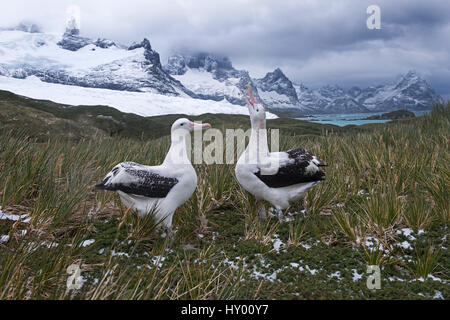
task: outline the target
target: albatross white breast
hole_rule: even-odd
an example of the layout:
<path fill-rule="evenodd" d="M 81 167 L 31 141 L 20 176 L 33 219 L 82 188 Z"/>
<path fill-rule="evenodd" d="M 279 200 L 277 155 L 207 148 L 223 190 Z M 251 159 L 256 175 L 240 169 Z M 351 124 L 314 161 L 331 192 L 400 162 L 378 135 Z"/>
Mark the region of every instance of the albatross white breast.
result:
<path fill-rule="evenodd" d="M 195 190 L 197 185 L 197 175 L 188 157 L 186 147 L 186 139 L 191 131 L 210 128 L 210 124 L 200 124 L 189 121 L 188 119 L 183 118 L 175 121 L 171 128 L 171 145 L 163 163 L 157 166 L 149 166 L 131 162 L 122 162 L 115 166 L 104 178 L 101 184 L 96 185 L 97 189 L 116 191 L 119 195 L 122 202 L 126 207 L 132 207 L 141 216 L 151 213 L 155 215 L 155 221 L 161 221 L 170 231 L 174 212 L 180 206 L 190 197 Z"/>
<path fill-rule="evenodd" d="M 246 149 L 240 157 L 237 163 L 235 170 L 236 177 L 241 186 L 249 192 L 254 195 L 257 201 L 257 207 L 258 213 L 261 218 L 265 218 L 266 216 L 263 200 L 270 202 L 275 208 L 280 219 L 282 218 L 282 210 L 288 208 L 290 203 L 298 200 L 305 196 L 306 191 L 324 179 L 325 173 L 319 168 L 325 165 L 322 161 L 306 150 L 301 148 L 293 149 L 283 152 L 278 152 L 270 153 L 268 149 L 266 126 L 265 109 L 257 102 L 252 93 L 252 88 L 248 85 L 249 93 L 249 97 L 243 92 L 249 110 L 252 130 L 249 143 Z"/>

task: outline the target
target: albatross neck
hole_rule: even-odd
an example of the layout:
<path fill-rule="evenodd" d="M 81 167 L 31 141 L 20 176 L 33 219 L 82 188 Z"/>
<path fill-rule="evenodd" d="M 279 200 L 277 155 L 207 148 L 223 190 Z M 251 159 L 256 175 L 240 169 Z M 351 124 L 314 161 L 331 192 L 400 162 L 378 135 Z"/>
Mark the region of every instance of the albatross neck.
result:
<path fill-rule="evenodd" d="M 188 157 L 186 145 L 186 142 L 188 134 L 181 132 L 171 132 L 171 144 L 169 150 L 163 163 L 163 165 L 179 165 L 183 164 L 184 165 L 188 164 L 192 165 Z"/>
<path fill-rule="evenodd" d="M 259 120 L 251 119 L 251 127 L 252 127 L 250 139 L 247 148 L 251 154 L 256 154 L 266 156 L 269 152 L 268 148 L 267 137 L 266 123 L 265 119 Z"/>

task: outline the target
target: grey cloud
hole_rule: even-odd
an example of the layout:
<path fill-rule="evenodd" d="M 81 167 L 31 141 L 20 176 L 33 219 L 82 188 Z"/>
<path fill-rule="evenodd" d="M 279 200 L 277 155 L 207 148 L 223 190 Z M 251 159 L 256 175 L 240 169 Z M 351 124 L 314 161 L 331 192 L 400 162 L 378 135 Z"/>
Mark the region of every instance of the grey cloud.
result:
<path fill-rule="evenodd" d="M 424 1 L 414 0 L 338 0 L 334 1 L 262 0 L 247 0 L 209 1 L 203 0 L 155 1 L 133 0 L 117 2 L 102 0 L 81 0 L 74 2 L 44 0 L 34 1 L 17 0 L 8 4 L 3 4 L 0 13 L 0 26 L 16 24 L 22 20 L 38 22 L 45 31 L 62 32 L 66 18 L 66 8 L 75 2 L 81 10 L 81 30 L 83 35 L 94 37 L 106 37 L 125 44 L 148 37 L 156 50 L 160 52 L 164 62 L 172 52 L 185 48 L 194 51 L 206 51 L 229 56 L 236 67 L 248 69 L 253 76 L 260 77 L 278 66 L 292 79 L 312 87 L 331 83 L 346 86 L 358 85 L 363 86 L 391 80 L 397 75 L 413 69 L 421 74 L 444 96 L 450 95 L 449 81 L 450 77 L 450 2 L 437 0 Z M 382 30 L 367 30 L 366 25 L 366 8 L 375 3 L 381 7 Z"/>

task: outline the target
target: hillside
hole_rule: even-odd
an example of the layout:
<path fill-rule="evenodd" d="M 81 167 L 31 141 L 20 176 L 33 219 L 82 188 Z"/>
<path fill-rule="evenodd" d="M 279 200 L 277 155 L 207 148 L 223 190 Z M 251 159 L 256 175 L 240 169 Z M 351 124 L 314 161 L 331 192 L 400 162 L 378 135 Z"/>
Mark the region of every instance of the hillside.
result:
<path fill-rule="evenodd" d="M 384 113 L 380 115 L 375 115 L 365 118 L 368 120 L 379 119 L 392 120 L 401 119 L 412 118 L 416 116 L 413 112 L 403 109 L 401 110 L 396 110 L 388 113 Z"/>
<path fill-rule="evenodd" d="M 53 137 L 66 137 L 74 140 L 87 139 L 98 137 L 124 137 L 138 139 L 148 139 L 157 138 L 168 134 L 171 125 L 177 118 L 186 117 L 192 120 L 207 122 L 216 128 L 239 128 L 248 129 L 250 124 L 248 116 L 242 115 L 216 114 L 203 114 L 199 116 L 191 116 L 183 114 L 178 114 L 149 117 L 144 117 L 131 113 L 123 113 L 114 108 L 106 106 L 70 106 L 43 100 L 32 99 L 14 94 L 10 92 L 0 90 L 0 112 L 3 122 L 0 132 L 12 130 L 16 132 L 20 131 L 33 138 L 43 140 Z M 267 128 L 279 128 L 282 133 L 292 135 L 321 134 L 325 131 L 342 132 L 342 128 L 331 125 L 322 125 L 300 120 L 284 118 L 268 119 Z"/>

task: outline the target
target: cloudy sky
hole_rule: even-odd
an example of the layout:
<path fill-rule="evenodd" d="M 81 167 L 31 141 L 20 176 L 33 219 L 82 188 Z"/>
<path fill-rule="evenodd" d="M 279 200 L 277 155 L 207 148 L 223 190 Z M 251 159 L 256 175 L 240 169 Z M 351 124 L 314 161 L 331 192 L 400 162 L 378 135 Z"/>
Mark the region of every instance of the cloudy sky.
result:
<path fill-rule="evenodd" d="M 261 77 L 278 66 L 293 80 L 314 88 L 327 84 L 336 84 L 346 87 L 356 85 L 365 86 L 387 82 L 412 69 L 417 71 L 445 98 L 450 99 L 450 1 L 446 0 L 287 0 L 280 1 L 272 0 L 132 0 L 123 1 L 97 0 L 68 1 L 64 0 L 15 0 L 0 4 L 0 27 L 8 27 L 23 21 L 37 23 L 46 32 L 63 32 L 69 12 L 79 15 L 82 35 L 92 37 L 106 37 L 120 43 L 127 44 L 148 37 L 154 49 L 161 53 L 163 64 L 172 52 L 179 50 L 202 51 L 229 56 L 236 68 L 249 70 L 253 77 Z M 368 5 L 379 5 L 381 12 L 381 30 L 369 30 L 366 25 Z"/>

